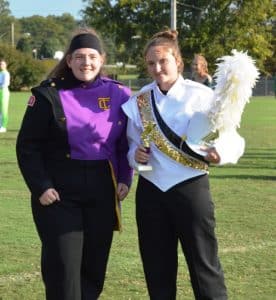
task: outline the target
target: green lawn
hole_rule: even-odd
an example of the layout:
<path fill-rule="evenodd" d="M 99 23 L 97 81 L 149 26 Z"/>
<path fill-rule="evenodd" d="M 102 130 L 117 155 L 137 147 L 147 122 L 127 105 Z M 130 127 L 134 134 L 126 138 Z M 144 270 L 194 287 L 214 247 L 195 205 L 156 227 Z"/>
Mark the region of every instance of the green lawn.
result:
<path fill-rule="evenodd" d="M 211 167 L 210 177 L 212 193 L 216 207 L 217 231 L 221 261 L 224 269 L 230 300 L 271 300 L 276 298 L 276 238 L 275 233 L 276 217 L 276 101 L 273 97 L 254 97 L 246 107 L 239 132 L 246 138 L 246 152 L 237 165 L 231 165 L 220 167 Z M 10 120 L 7 133 L 0 135 L 0 267 L 0 300 L 44 300 L 44 293 L 40 275 L 40 244 L 32 220 L 29 199 L 29 193 L 22 179 L 17 166 L 15 152 L 15 141 L 19 127 L 30 93 L 11 93 Z M 134 182 L 130 195 L 123 203 L 123 233 L 115 233 L 114 240 L 109 262 L 104 291 L 100 300 L 139 300 L 148 299 L 137 244 L 137 237 L 134 214 L 134 194 L 137 177 Z M 180 250 L 179 255 L 178 300 L 188 300 L 193 298 L 185 261 Z"/>

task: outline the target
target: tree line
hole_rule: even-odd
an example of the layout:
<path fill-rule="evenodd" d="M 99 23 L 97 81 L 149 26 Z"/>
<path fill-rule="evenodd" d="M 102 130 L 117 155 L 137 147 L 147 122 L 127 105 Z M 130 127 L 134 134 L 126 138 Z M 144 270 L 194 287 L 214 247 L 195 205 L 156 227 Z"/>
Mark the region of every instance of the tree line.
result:
<path fill-rule="evenodd" d="M 109 65 L 119 62 L 137 65 L 141 77 L 145 76 L 143 60 L 143 48 L 147 40 L 155 33 L 166 27 L 170 26 L 171 0 L 127 0 L 123 1 L 107 0 L 83 0 L 85 6 L 81 13 L 81 20 L 76 20 L 69 12 L 59 16 L 50 15 L 46 17 L 35 15 L 18 19 L 13 16 L 9 7 L 9 1 L 0 0 L 0 55 L 5 56 L 8 61 L 13 62 L 10 67 L 12 72 L 18 73 L 21 65 L 21 72 L 13 88 L 17 89 L 19 84 L 28 86 L 38 83 L 52 65 L 57 62 L 52 60 L 41 62 L 41 60 L 52 59 L 56 51 L 64 50 L 73 30 L 80 26 L 90 26 L 95 28 L 101 35 L 104 41 Z M 255 60 L 263 75 L 274 75 L 276 69 L 275 54 L 275 8 L 273 0 L 197 0 L 177 1 L 177 30 L 179 34 L 179 40 L 187 71 L 194 53 L 201 53 L 207 58 L 212 73 L 216 66 L 216 59 L 222 56 L 230 54 L 231 50 L 247 51 Z M 27 72 L 28 82 L 21 82 L 22 72 Z M 37 69 L 35 75 L 33 68 Z M 28 63 L 29 69 L 25 70 Z M 17 59 L 22 62 L 14 61 Z"/>

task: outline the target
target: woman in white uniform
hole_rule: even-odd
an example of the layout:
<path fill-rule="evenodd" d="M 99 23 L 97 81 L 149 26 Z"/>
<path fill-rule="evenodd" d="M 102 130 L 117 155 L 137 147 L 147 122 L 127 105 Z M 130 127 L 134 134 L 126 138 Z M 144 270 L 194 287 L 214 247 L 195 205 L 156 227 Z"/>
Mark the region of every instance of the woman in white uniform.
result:
<path fill-rule="evenodd" d="M 181 74 L 184 66 L 177 40 L 177 32 L 172 30 L 165 30 L 154 35 L 146 45 L 144 55 L 148 72 L 154 81 L 148 85 L 144 86 L 137 94 L 132 96 L 122 107 L 128 118 L 128 136 L 130 148 L 128 155 L 130 165 L 138 170 L 145 170 L 140 165 L 147 164 L 151 170 L 139 171 L 139 176 L 136 194 L 136 215 L 138 230 L 140 251 L 150 299 L 155 300 L 171 300 L 176 299 L 176 289 L 178 258 L 177 249 L 179 240 L 187 262 L 194 294 L 196 299 L 207 299 L 226 300 L 227 296 L 223 272 L 219 261 L 215 228 L 214 207 L 209 190 L 208 169 L 209 163 L 219 164 L 230 163 L 236 163 L 244 149 L 244 141 L 236 132 L 229 137 L 217 138 L 211 148 L 204 148 L 203 154 L 196 153 L 186 144 L 186 138 L 190 122 L 197 113 L 207 114 L 211 107 L 213 101 L 213 90 L 203 85 L 183 78 Z M 150 142 L 149 151 L 146 143 Z"/>

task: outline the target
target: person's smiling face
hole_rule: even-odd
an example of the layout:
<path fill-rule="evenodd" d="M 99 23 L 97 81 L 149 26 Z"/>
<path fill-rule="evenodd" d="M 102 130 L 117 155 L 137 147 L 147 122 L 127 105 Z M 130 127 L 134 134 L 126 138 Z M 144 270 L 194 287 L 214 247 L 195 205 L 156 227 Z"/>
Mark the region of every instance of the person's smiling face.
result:
<path fill-rule="evenodd" d="M 67 56 L 67 63 L 72 72 L 77 79 L 81 81 L 88 82 L 94 81 L 96 77 L 99 73 L 104 62 L 104 58 L 103 57 L 97 50 L 90 48 L 81 48 L 76 50 L 72 53 L 73 54 Z"/>
<path fill-rule="evenodd" d="M 173 84 L 174 84 L 178 77 L 178 69 L 179 63 L 176 59 L 173 53 L 172 49 L 166 46 L 151 46 L 148 51 L 145 58 L 148 72 L 151 77 L 156 81 L 161 90 L 169 90 Z"/>

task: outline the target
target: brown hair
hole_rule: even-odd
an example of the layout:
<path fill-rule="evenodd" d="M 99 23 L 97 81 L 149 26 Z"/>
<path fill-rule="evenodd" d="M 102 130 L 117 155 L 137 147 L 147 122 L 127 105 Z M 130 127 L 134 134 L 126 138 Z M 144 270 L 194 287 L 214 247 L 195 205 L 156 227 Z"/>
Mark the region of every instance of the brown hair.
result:
<path fill-rule="evenodd" d="M 200 61 L 202 64 L 203 68 L 206 73 L 208 73 L 208 63 L 205 57 L 201 54 L 195 54 L 194 57 L 193 62 L 196 60 Z"/>
<path fill-rule="evenodd" d="M 182 73 L 184 69 L 184 64 L 183 60 L 179 46 L 178 39 L 178 33 L 176 30 L 166 29 L 164 30 L 159 32 L 153 35 L 151 39 L 149 40 L 144 49 L 144 56 L 145 58 L 147 53 L 149 49 L 150 48 L 156 46 L 163 46 L 172 49 L 173 55 L 176 59 L 180 63 L 178 69 L 179 73 Z"/>
<path fill-rule="evenodd" d="M 0 63 L 3 63 L 1 62 L 5 63 L 6 67 L 7 66 L 7 62 L 4 58 L 0 58 Z"/>
<path fill-rule="evenodd" d="M 63 57 L 59 62 L 48 75 L 47 78 L 58 77 L 63 77 L 72 76 L 72 72 L 70 68 L 68 67 L 67 62 L 67 56 L 71 55 L 73 51 L 70 48 L 71 43 L 73 39 L 77 36 L 84 34 L 90 34 L 98 38 L 101 48 L 101 49 L 104 49 L 102 41 L 97 32 L 92 28 L 80 28 L 74 31 L 71 39 L 67 47 Z M 105 60 L 105 54 L 104 50 L 102 50 L 102 54 L 101 54 Z"/>

